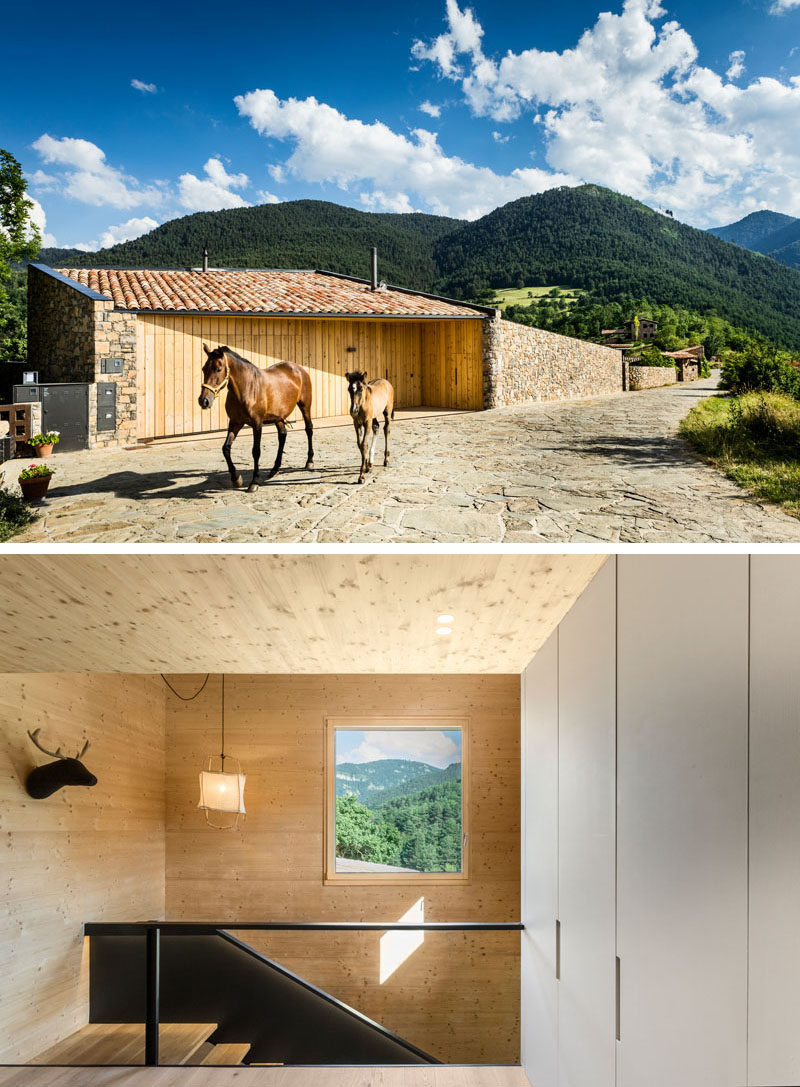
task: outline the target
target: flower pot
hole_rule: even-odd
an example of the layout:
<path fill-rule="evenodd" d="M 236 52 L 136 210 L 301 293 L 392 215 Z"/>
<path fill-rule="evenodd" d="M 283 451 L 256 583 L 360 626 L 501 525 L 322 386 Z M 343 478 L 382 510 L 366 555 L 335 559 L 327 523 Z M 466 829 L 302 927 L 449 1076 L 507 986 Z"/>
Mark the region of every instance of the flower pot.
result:
<path fill-rule="evenodd" d="M 52 475 L 34 477 L 29 479 L 20 479 L 19 483 L 23 496 L 26 501 L 37 501 L 42 499 L 46 496 Z"/>
<path fill-rule="evenodd" d="M 50 456 L 54 447 L 52 443 L 48 444 L 37 445 L 35 448 L 35 455 L 39 458 L 45 458 Z"/>

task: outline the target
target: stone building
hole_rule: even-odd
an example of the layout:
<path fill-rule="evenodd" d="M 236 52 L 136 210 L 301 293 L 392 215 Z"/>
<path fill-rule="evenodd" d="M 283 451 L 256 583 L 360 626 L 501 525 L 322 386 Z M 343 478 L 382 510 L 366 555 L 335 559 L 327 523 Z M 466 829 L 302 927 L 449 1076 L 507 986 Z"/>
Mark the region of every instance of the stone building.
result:
<path fill-rule="evenodd" d="M 323 271 L 193 269 L 183 270 L 60 269 L 34 264 L 29 267 L 29 361 L 44 382 L 85 382 L 90 385 L 89 447 L 216 431 L 225 428 L 224 404 L 218 400 L 209 412 L 198 406 L 204 344 L 227 345 L 261 368 L 289 358 L 311 372 L 315 418 L 346 417 L 348 408 L 346 371 L 365 370 L 369 378 L 386 377 L 394 384 L 398 408 L 420 406 L 475 410 L 525 402 L 597 395 L 622 391 L 621 358 L 616 350 L 505 321 L 498 310 Z M 98 396 L 107 397 L 112 382 L 117 414 L 112 428 L 98 426 Z"/>

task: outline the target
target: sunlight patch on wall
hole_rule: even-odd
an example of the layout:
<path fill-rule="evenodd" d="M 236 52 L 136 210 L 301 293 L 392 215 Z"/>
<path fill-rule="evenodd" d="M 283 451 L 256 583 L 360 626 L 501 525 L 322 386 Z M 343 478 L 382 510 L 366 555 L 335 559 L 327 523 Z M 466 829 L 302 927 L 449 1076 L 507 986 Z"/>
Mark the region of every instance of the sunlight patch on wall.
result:
<path fill-rule="evenodd" d="M 380 939 L 380 954 L 379 977 L 381 985 L 424 943 L 424 931 L 388 931 Z M 401 923 L 424 923 L 424 897 L 421 897 L 397 920 Z"/>

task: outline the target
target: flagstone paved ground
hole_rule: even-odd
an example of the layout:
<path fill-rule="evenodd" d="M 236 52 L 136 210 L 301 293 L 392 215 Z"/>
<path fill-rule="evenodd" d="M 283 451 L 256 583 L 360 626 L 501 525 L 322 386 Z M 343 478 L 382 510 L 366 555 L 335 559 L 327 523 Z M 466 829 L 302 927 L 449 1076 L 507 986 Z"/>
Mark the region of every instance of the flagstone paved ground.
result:
<path fill-rule="evenodd" d="M 561 543 L 570 542 L 800 542 L 800 522 L 753 498 L 696 457 L 676 432 L 678 421 L 701 399 L 715 392 L 716 378 L 696 383 L 603 398 L 398 421 L 393 428 L 393 467 L 376 467 L 365 485 L 357 486 L 358 455 L 351 426 L 318 430 L 316 469 L 303 471 L 305 440 L 301 428 L 290 431 L 283 471 L 254 495 L 229 488 L 218 440 L 57 455 L 52 463 L 59 469 L 37 523 L 13 542 L 109 543 L 114 542 L 300 542 L 304 543 L 467 542 Z M 239 467 L 246 469 L 250 444 L 243 434 L 234 450 Z M 4 465 L 7 482 L 14 487 L 19 461 Z M 275 444 L 266 435 L 264 463 L 271 463 Z"/>

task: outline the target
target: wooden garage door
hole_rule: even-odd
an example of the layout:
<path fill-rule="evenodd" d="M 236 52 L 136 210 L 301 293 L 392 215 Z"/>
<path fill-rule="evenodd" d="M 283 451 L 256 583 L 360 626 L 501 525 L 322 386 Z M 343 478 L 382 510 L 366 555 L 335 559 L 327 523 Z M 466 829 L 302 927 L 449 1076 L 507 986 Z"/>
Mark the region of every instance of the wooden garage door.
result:
<path fill-rule="evenodd" d="M 479 319 L 454 319 L 443 321 L 431 321 L 423 328 L 423 403 L 430 406 L 467 410 L 480 410 L 483 405 L 482 372 L 482 339 L 483 321 Z"/>
<path fill-rule="evenodd" d="M 480 408 L 482 399 L 480 370 L 482 321 L 478 320 L 431 321 L 397 320 L 299 319 L 140 315 L 138 321 L 138 431 L 139 439 L 217 431 L 227 426 L 223 405 L 218 401 L 211 411 L 202 412 L 197 402 L 204 358 L 202 343 L 227 345 L 261 368 L 286 358 L 304 366 L 311 372 L 313 395 L 312 416 L 319 418 L 347 415 L 348 406 L 346 371 L 366 370 L 369 378 L 386 377 L 394 384 L 398 407 L 429 406 Z"/>

